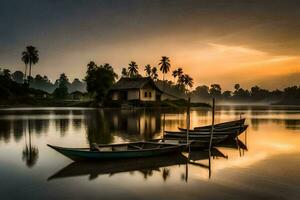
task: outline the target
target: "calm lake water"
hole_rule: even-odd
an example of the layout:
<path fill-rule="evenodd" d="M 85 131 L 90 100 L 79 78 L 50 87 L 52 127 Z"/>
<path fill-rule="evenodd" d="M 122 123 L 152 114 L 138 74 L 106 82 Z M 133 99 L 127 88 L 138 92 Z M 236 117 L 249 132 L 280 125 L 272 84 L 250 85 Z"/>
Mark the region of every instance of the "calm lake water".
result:
<path fill-rule="evenodd" d="M 227 147 L 218 147 L 209 158 L 208 152 L 191 151 L 192 162 L 187 163 L 185 157 L 175 157 L 169 156 L 164 158 L 139 160 L 129 162 L 104 162 L 97 165 L 75 163 L 45 145 L 50 144 L 72 147 L 89 147 L 89 143 L 115 143 L 125 141 L 134 141 L 144 139 L 161 138 L 164 125 L 166 130 L 174 130 L 185 125 L 186 116 L 184 111 L 167 111 L 153 110 L 149 111 L 145 110 L 132 111 L 70 108 L 32 108 L 4 109 L 0 110 L 0 199 L 7 199 L 114 199 L 247 199 L 300 199 L 300 108 L 268 107 L 222 107 L 216 113 L 216 122 L 238 119 L 241 113 L 247 118 L 246 123 L 250 126 L 246 133 L 239 136 L 240 142 L 246 145 L 248 149 L 240 148 L 234 143 Z M 209 124 L 211 120 L 211 111 L 203 109 L 199 109 L 191 111 L 191 127 Z"/>

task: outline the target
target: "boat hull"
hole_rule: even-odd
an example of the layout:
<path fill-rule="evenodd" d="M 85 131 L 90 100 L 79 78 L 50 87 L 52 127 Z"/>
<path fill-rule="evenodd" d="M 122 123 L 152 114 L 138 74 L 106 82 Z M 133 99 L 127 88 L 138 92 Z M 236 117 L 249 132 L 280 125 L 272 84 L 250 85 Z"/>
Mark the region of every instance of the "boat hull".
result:
<path fill-rule="evenodd" d="M 240 125 L 242 126 L 237 126 L 222 128 L 215 128 L 214 126 L 214 133 L 225 132 L 244 132 L 248 127 L 248 125 Z M 189 133 L 194 134 L 194 133 L 197 134 L 207 134 L 211 132 L 211 128 L 209 129 L 204 130 L 200 129 L 191 129 L 190 128 Z M 177 128 L 182 132 L 186 132 L 187 130 L 188 129 L 182 128 Z"/>
<path fill-rule="evenodd" d="M 180 138 L 184 139 L 187 138 L 186 133 L 178 132 L 167 132 L 164 136 L 164 138 Z M 210 134 L 205 135 L 201 134 L 189 134 L 189 139 L 194 139 L 206 141 L 204 140 L 210 140 Z M 228 134 L 222 134 L 218 135 L 213 135 L 213 140 L 216 139 L 222 138 L 226 138 L 230 135 Z"/>
<path fill-rule="evenodd" d="M 240 126 L 244 125 L 246 119 L 244 118 L 241 119 L 227 122 L 225 122 L 213 125 L 215 126 L 213 127 L 217 129 L 220 128 L 227 128 L 235 126 Z M 207 130 L 211 129 L 211 125 L 206 126 L 196 127 L 195 126 L 194 130 Z"/>
<path fill-rule="evenodd" d="M 102 151 L 104 152 L 96 151 L 89 151 L 88 149 L 72 148 L 68 148 L 49 145 L 48 146 L 54 149 L 65 156 L 71 159 L 76 161 L 85 160 L 101 160 L 116 159 L 137 158 L 151 157 L 164 155 L 167 154 L 174 154 L 181 153 L 186 147 L 186 145 L 168 145 L 167 147 L 158 149 L 133 150 L 129 151 Z"/>

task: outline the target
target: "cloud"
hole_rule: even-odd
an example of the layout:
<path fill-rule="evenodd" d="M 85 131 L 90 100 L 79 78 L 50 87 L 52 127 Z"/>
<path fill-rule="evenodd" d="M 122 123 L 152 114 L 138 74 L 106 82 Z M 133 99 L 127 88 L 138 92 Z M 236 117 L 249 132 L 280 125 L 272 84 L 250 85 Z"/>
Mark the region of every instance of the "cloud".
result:
<path fill-rule="evenodd" d="M 231 46 L 219 44 L 213 43 L 208 43 L 208 45 L 216 49 L 217 51 L 224 52 L 238 53 L 250 55 L 259 56 L 264 56 L 268 53 L 254 49 L 248 48 L 241 46 Z"/>
<path fill-rule="evenodd" d="M 100 64 L 106 62 L 112 63 L 117 72 L 133 58 L 142 67 L 148 63 L 156 66 L 160 56 L 165 55 L 170 57 L 173 69 L 177 67 L 183 67 L 185 72 L 193 76 L 197 84 L 203 83 L 208 84 L 216 82 L 222 83 L 225 87 L 229 87 L 236 82 L 253 82 L 277 76 L 295 73 L 299 67 L 300 31 L 300 17 L 298 1 L 289 0 L 284 2 L 279 0 L 267 1 L 256 0 L 250 1 L 242 1 L 234 0 L 229 3 L 225 1 L 188 0 L 184 1 L 171 0 L 153 1 L 132 0 L 114 1 L 49 1 L 19 2 L 14 0 L 1 3 L 0 32 L 0 53 L 1 66 L 10 66 L 14 69 L 20 69 L 24 66 L 20 59 L 20 54 L 27 44 L 32 44 L 38 47 L 41 55 L 40 62 L 34 68 L 34 73 L 46 74 L 53 79 L 57 78 L 62 69 L 72 78 L 84 76 L 86 63 L 90 60 L 94 60 Z M 280 83 L 274 83 L 274 87 L 279 87 Z"/>

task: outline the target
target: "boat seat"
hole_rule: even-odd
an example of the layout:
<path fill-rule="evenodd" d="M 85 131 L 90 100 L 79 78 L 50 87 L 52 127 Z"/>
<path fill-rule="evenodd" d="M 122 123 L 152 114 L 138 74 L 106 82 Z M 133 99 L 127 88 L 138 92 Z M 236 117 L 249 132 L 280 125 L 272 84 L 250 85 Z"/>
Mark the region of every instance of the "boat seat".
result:
<path fill-rule="evenodd" d="M 98 147 L 98 150 L 101 151 L 113 151 L 112 147 L 110 146 L 106 147 Z"/>
<path fill-rule="evenodd" d="M 112 150 L 115 151 L 124 151 L 128 150 L 128 149 L 127 145 L 122 145 L 124 146 L 116 146 L 112 147 Z"/>
<path fill-rule="evenodd" d="M 127 146 L 137 149 L 142 149 L 144 148 L 134 145 L 131 144 Z"/>

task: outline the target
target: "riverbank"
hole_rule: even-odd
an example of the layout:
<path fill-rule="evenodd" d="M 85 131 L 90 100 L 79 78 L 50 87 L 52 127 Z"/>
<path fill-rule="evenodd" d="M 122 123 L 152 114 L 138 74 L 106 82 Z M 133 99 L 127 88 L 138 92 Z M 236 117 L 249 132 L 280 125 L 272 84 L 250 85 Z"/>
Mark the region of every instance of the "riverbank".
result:
<path fill-rule="evenodd" d="M 106 102 L 102 105 L 95 101 L 87 101 L 71 100 L 67 100 L 39 99 L 25 99 L 22 101 L 6 101 L 0 103 L 0 108 L 23 107 L 77 107 L 100 108 L 122 108 L 123 104 L 131 108 L 168 108 L 181 109 L 186 108 L 188 104 L 186 100 L 182 99 L 176 100 L 166 100 L 159 102 L 149 102 L 131 101 L 126 103 L 126 104 L 118 102 L 110 103 L 112 102 Z M 208 108 L 212 107 L 207 103 L 203 103 L 197 102 L 199 103 L 191 103 L 190 106 L 193 107 L 204 107 Z"/>

